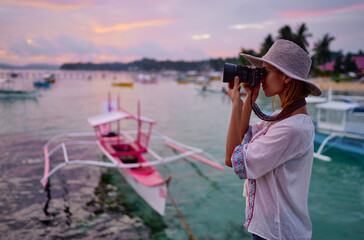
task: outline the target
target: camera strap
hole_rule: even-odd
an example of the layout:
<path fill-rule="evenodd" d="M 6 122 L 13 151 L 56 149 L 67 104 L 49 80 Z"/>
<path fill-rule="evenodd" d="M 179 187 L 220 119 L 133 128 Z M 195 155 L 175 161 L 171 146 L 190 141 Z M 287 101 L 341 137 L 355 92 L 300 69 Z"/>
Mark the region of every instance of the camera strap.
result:
<path fill-rule="evenodd" d="M 255 114 L 261 119 L 265 121 L 275 121 L 283 119 L 291 115 L 293 112 L 301 107 L 306 105 L 305 97 L 292 103 L 285 107 L 278 115 L 274 116 L 269 116 L 263 113 L 260 109 L 257 104 L 254 104 L 254 107 L 252 103 L 253 94 L 253 90 L 251 93 L 251 102 L 252 108 Z"/>

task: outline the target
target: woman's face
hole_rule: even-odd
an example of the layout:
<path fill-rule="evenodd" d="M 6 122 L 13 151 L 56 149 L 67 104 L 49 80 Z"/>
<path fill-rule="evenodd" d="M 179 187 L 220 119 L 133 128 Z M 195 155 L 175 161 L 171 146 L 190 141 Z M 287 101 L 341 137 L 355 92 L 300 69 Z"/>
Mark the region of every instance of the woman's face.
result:
<path fill-rule="evenodd" d="M 266 76 L 264 80 L 262 82 L 263 91 L 265 92 L 266 97 L 271 97 L 277 94 L 281 97 L 282 96 L 284 92 L 285 82 L 284 83 L 285 76 L 284 74 L 274 67 L 264 62 L 263 66 L 266 70 Z"/>

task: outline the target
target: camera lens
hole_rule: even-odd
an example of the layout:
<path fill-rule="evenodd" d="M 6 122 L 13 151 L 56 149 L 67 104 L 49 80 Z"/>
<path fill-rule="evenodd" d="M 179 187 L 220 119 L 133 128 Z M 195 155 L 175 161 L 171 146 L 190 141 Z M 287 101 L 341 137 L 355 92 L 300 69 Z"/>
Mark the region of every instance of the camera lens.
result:
<path fill-rule="evenodd" d="M 234 82 L 234 78 L 236 75 L 236 67 L 237 65 L 229 63 L 225 63 L 224 65 L 223 82 Z"/>

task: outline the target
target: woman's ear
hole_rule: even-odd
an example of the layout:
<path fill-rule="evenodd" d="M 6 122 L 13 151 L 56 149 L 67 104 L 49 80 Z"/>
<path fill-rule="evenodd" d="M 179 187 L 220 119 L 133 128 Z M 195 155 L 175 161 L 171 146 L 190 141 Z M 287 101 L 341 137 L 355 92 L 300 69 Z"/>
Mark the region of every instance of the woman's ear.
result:
<path fill-rule="evenodd" d="M 286 86 L 292 79 L 292 78 L 284 74 L 284 82 Z"/>

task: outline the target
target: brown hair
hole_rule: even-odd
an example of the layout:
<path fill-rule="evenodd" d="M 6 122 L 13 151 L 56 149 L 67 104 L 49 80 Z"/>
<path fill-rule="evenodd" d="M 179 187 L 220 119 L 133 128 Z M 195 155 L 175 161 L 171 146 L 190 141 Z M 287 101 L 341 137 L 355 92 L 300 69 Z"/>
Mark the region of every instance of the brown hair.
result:
<path fill-rule="evenodd" d="M 306 83 L 303 82 L 298 80 L 292 79 L 286 86 L 284 97 L 284 98 L 281 103 L 282 108 L 283 108 L 296 101 L 306 97 L 309 95 L 310 91 Z"/>
<path fill-rule="evenodd" d="M 285 86 L 285 90 L 284 99 L 280 101 L 280 106 L 283 108 L 296 101 L 303 98 L 307 97 L 310 93 L 310 91 L 306 83 L 303 82 L 298 80 L 293 79 Z M 272 103 L 272 110 L 275 111 L 274 105 L 275 100 L 275 96 L 273 96 Z"/>
<path fill-rule="evenodd" d="M 280 107 L 284 108 L 290 104 L 296 101 L 306 97 L 311 93 L 307 84 L 301 81 L 293 79 L 290 80 L 285 86 L 284 94 L 284 98 L 280 100 Z M 275 96 L 273 96 L 272 101 L 272 110 L 275 111 Z M 279 73 L 284 75 L 284 73 L 279 70 L 280 69 L 275 68 Z"/>

